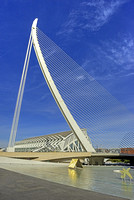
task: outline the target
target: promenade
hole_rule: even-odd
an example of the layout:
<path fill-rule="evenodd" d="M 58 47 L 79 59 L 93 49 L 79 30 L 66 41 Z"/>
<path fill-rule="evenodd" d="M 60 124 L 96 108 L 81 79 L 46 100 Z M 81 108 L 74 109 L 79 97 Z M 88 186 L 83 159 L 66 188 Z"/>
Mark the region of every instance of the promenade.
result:
<path fill-rule="evenodd" d="M 27 200 L 31 199 L 36 200 L 65 200 L 75 200 L 73 199 L 82 200 L 125 200 L 124 198 L 116 197 L 86 190 L 81 189 L 60 184 L 32 177 L 13 172 L 3 169 L 0 168 L 0 200 L 13 200 L 17 199 L 22 200 Z"/>

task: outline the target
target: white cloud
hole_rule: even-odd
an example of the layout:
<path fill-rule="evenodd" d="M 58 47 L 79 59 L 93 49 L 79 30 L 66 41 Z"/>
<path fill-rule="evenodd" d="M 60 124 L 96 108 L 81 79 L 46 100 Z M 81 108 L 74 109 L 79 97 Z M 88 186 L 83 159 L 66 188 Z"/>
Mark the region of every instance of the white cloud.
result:
<path fill-rule="evenodd" d="M 84 80 L 85 76 L 84 78 L 84 75 L 81 75 L 77 77 L 77 80 Z"/>
<path fill-rule="evenodd" d="M 71 11 L 66 22 L 62 25 L 62 29 L 57 33 L 60 34 L 69 34 L 73 32 L 73 31 L 80 30 L 96 31 L 98 30 L 105 24 L 109 21 L 111 17 L 118 9 L 121 5 L 127 2 L 127 0 L 108 0 L 110 1 L 104 0 L 99 0 L 93 1 L 95 0 L 90 0 L 82 3 L 76 9 Z"/>
<path fill-rule="evenodd" d="M 129 73 L 124 76 L 134 76 L 134 72 L 130 73 Z"/>
<path fill-rule="evenodd" d="M 132 36 L 131 35 L 127 35 L 125 36 L 121 36 L 114 40 L 105 41 L 101 41 L 100 45 L 94 45 L 91 47 L 96 59 L 92 60 L 92 58 L 86 58 L 82 65 L 84 69 L 88 69 L 90 74 L 97 79 L 110 79 L 118 76 L 119 77 L 130 76 L 134 75 L 134 40 Z"/>
<path fill-rule="evenodd" d="M 105 56 L 110 59 L 116 64 L 122 66 L 123 69 L 125 70 L 129 70 L 134 69 L 134 38 L 133 40 L 132 36 L 126 36 L 126 37 L 119 39 L 121 40 L 115 41 L 102 42 L 103 47 L 103 51 L 105 51 Z"/>

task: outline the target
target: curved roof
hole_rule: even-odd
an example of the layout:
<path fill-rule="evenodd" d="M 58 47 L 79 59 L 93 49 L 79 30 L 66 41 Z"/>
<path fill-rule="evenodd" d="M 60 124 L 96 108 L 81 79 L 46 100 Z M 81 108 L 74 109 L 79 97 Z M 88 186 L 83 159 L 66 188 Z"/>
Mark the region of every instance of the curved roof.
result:
<path fill-rule="evenodd" d="M 60 136 L 64 138 L 68 136 L 68 135 L 72 133 L 71 129 L 70 131 L 61 132 L 52 134 L 39 136 L 27 138 L 23 140 L 16 142 L 16 144 L 20 143 L 20 142 L 24 141 L 33 140 L 31 139 L 35 140 L 44 138 L 56 136 Z"/>

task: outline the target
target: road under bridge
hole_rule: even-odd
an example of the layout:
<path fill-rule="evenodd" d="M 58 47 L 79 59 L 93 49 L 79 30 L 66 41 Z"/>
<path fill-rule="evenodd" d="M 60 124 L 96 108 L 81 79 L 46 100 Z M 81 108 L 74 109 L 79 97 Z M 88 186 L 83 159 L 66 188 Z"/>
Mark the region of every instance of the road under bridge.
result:
<path fill-rule="evenodd" d="M 90 159 L 90 164 L 93 165 L 103 165 L 104 163 L 104 159 L 106 158 L 119 159 L 123 159 L 130 160 L 130 165 L 133 166 L 134 166 L 134 154 L 128 154 L 112 153 L 92 153 Z"/>

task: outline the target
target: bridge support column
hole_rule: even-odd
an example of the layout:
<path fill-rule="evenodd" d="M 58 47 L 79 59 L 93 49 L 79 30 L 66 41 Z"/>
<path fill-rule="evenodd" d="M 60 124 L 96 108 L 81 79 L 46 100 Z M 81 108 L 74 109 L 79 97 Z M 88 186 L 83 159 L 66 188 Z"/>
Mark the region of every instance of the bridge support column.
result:
<path fill-rule="evenodd" d="M 133 166 L 134 166 L 134 159 L 133 156 L 131 160 L 130 158 L 130 165 Z"/>
<path fill-rule="evenodd" d="M 90 157 L 89 160 L 89 164 L 92 165 L 104 165 L 104 157 Z"/>

